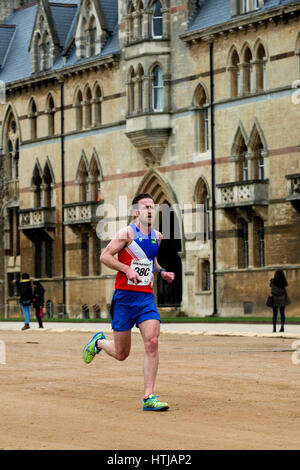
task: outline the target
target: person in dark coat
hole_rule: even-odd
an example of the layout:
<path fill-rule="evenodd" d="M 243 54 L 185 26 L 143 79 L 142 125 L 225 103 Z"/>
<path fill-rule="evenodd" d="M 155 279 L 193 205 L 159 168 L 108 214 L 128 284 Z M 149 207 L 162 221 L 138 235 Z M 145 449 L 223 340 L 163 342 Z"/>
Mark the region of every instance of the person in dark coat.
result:
<path fill-rule="evenodd" d="M 289 304 L 290 302 L 286 291 L 286 287 L 288 283 L 285 276 L 283 271 L 280 269 L 275 272 L 274 278 L 270 280 L 271 293 L 272 297 L 273 319 L 273 332 L 276 332 L 276 327 L 278 311 L 278 307 L 279 307 L 281 319 L 281 325 L 280 332 L 284 332 L 285 318 L 285 306 Z"/>
<path fill-rule="evenodd" d="M 41 283 L 38 281 L 34 281 L 33 284 L 33 293 L 32 297 L 33 307 L 35 308 L 35 312 L 37 320 L 39 324 L 39 328 L 43 328 L 42 318 L 42 314 L 44 303 L 44 294 L 45 290 Z"/>
<path fill-rule="evenodd" d="M 20 298 L 20 303 L 25 319 L 25 324 L 22 328 L 22 330 L 26 330 L 30 328 L 29 321 L 30 323 L 30 307 L 32 300 L 32 289 L 31 284 L 30 277 L 28 273 L 23 273 L 21 277 L 21 280 L 18 287 Z"/>

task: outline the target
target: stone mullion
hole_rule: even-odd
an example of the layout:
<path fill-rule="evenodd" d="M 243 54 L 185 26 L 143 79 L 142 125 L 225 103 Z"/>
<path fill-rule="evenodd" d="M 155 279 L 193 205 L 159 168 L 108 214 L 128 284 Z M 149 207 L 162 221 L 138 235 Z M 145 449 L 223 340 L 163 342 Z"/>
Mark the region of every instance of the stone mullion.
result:
<path fill-rule="evenodd" d="M 126 40 L 127 43 L 133 40 L 134 34 L 134 29 L 133 18 L 131 14 L 129 14 L 126 18 L 126 31 L 127 35 Z"/>
<path fill-rule="evenodd" d="M 163 38 L 165 39 L 169 39 L 170 35 L 170 12 L 168 8 L 161 10 L 163 19 Z"/>
<path fill-rule="evenodd" d="M 169 74 L 164 74 L 162 78 L 163 80 L 163 109 L 161 109 L 165 112 L 169 112 L 170 108 L 170 98 L 171 100 L 170 93 L 170 84 L 171 78 Z"/>
<path fill-rule="evenodd" d="M 139 101 L 140 103 L 139 94 L 140 89 L 139 84 L 139 79 L 135 78 L 133 81 L 133 90 L 134 102 L 133 113 L 135 114 L 139 112 Z"/>
<path fill-rule="evenodd" d="M 126 81 L 127 89 L 127 105 L 128 115 L 132 115 L 134 112 L 134 98 L 135 100 L 134 91 L 134 86 L 132 78 L 131 80 Z"/>
<path fill-rule="evenodd" d="M 246 82 L 246 78 L 248 70 L 248 64 L 244 63 L 240 63 L 238 64 L 240 76 L 238 95 L 238 96 L 245 95 Z"/>
<path fill-rule="evenodd" d="M 144 107 L 143 111 L 146 112 L 146 113 L 151 111 L 151 109 L 150 86 L 151 80 L 149 76 L 145 76 L 143 77 L 144 87 Z"/>
<path fill-rule="evenodd" d="M 152 36 L 152 19 L 153 11 L 150 9 L 146 10 L 144 10 L 144 38 L 147 39 L 151 38 Z"/>
<path fill-rule="evenodd" d="M 138 23 L 139 17 L 137 16 L 139 16 L 137 12 L 135 12 L 132 14 L 133 22 L 133 38 L 131 39 L 135 40 L 138 39 L 139 35 L 138 33 L 139 29 Z"/>

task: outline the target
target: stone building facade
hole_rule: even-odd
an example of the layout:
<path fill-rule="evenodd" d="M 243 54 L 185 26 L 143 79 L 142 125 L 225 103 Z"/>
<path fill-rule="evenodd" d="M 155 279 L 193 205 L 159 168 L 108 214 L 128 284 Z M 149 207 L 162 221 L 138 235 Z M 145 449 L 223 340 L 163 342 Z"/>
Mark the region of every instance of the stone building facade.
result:
<path fill-rule="evenodd" d="M 279 267 L 286 271 L 292 303 L 286 312 L 297 316 L 300 306 L 300 192 L 299 123 L 300 111 L 298 87 L 300 83 L 300 2 L 272 0 L 193 0 L 130 1 L 104 0 L 41 0 L 24 6 L 10 2 L 12 14 L 0 10 L 4 24 L 0 25 L 0 79 L 7 89 L 5 103 L 0 104 L 1 200 L 2 233 L 0 274 L 3 315 L 15 316 L 17 299 L 13 281 L 24 271 L 45 285 L 48 313 L 95 317 L 106 316 L 114 285 L 114 273 L 100 264 L 99 255 L 111 237 L 107 230 L 101 231 L 103 219 L 116 229 L 128 223 L 130 216 L 127 210 L 133 197 L 140 192 L 151 192 L 161 211 L 156 227 L 162 229 L 165 218 L 172 221 L 170 236 L 166 233 L 159 255 L 160 264 L 176 273 L 176 282 L 170 287 L 157 278 L 154 288 L 161 311 L 175 310 L 191 316 L 220 315 L 267 315 L 265 303 L 269 290 L 269 280 Z"/>

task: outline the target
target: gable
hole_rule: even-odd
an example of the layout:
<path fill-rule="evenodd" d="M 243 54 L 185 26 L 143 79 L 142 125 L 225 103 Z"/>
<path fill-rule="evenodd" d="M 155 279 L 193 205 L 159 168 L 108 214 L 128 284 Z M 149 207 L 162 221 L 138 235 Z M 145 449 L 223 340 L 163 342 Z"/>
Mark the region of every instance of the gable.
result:
<path fill-rule="evenodd" d="M 59 46 L 59 41 L 54 22 L 50 7 L 47 0 L 39 0 L 39 2 L 37 10 L 33 29 L 29 46 L 30 51 L 34 45 L 34 40 L 37 34 L 43 36 L 47 32 L 51 39 L 53 44 Z"/>

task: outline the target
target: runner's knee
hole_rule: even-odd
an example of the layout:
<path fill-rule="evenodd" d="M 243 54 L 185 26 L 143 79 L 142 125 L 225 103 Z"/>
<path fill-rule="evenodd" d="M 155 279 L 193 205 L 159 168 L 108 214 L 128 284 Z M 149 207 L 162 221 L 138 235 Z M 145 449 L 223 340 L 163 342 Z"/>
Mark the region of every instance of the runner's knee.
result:
<path fill-rule="evenodd" d="M 150 354 L 156 354 L 158 350 L 158 338 L 157 336 L 153 336 L 147 340 L 145 344 L 146 352 Z"/>
<path fill-rule="evenodd" d="M 116 353 L 116 359 L 119 361 L 124 361 L 129 355 L 129 351 L 121 351 Z"/>

